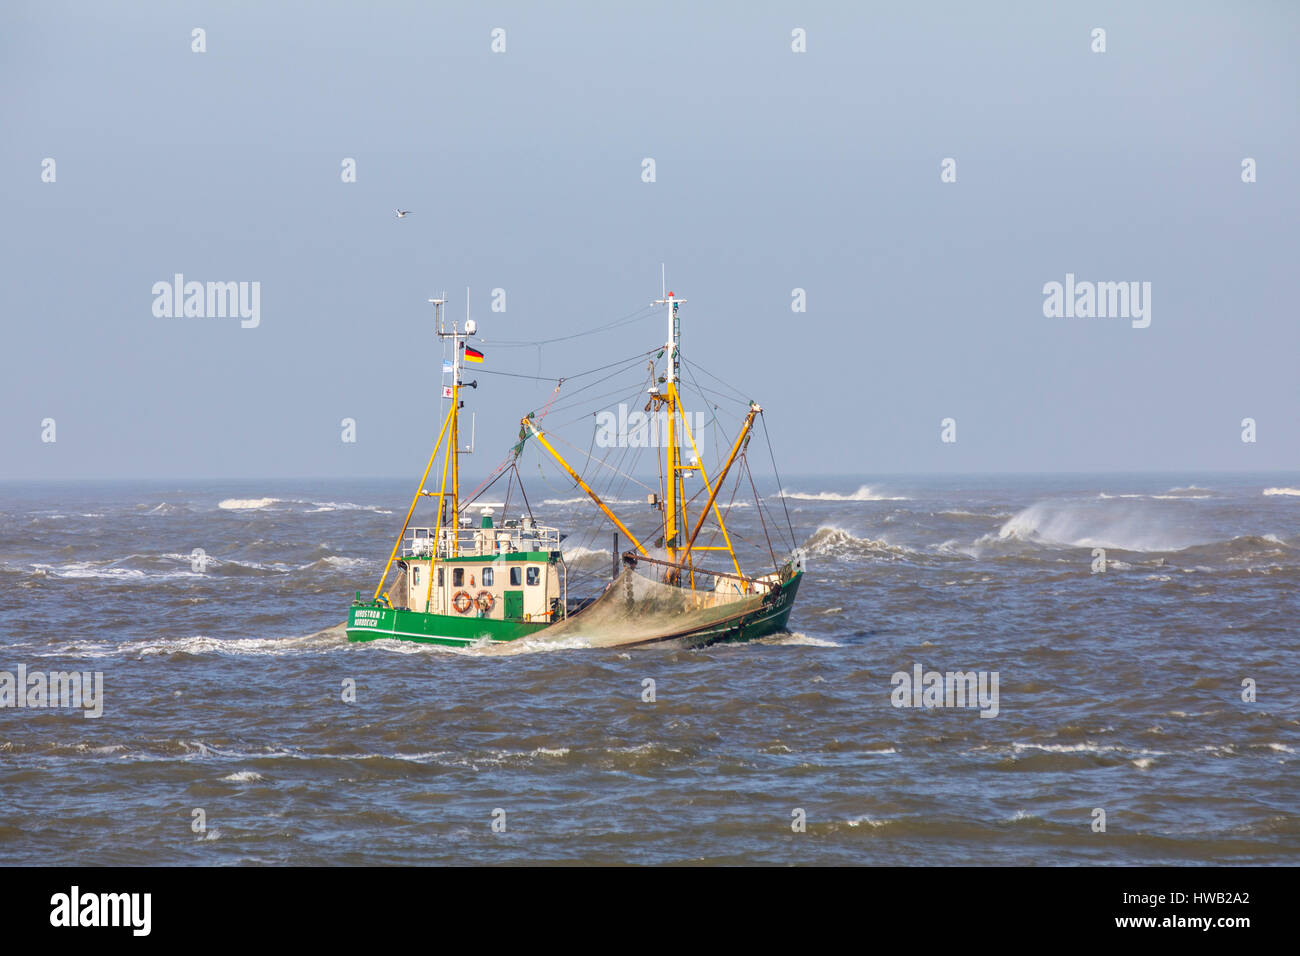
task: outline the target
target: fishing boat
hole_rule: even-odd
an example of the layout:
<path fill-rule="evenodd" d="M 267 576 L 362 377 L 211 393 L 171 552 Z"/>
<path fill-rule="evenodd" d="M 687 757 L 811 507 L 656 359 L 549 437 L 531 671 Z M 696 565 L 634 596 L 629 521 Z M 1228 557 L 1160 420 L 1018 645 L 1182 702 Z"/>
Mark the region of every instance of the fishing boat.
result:
<path fill-rule="evenodd" d="M 457 646 L 539 637 L 574 638 L 580 644 L 638 644 L 672 640 L 694 645 L 756 638 L 785 630 L 805 568 L 805 555 L 796 546 L 791 526 L 789 557 L 778 561 L 767 528 L 764 505 L 755 488 L 754 497 L 773 564 L 761 574 L 744 570 L 719 497 L 729 477 L 748 467 L 746 452 L 763 408 L 750 400 L 731 448 L 712 474 L 705 467 L 681 397 L 680 300 L 667 290 L 647 308 L 667 311 L 667 342 L 633 358 L 647 358 L 644 421 L 662 424 L 663 454 L 659 488 L 646 496 L 650 519 L 624 519 L 557 449 L 558 439 L 544 424 L 546 414 L 566 384 L 586 373 L 559 379 L 546 406 L 521 418 L 518 442 L 486 480 L 461 500 L 461 423 L 466 389 L 477 389 L 478 381 L 464 381 L 466 363 L 483 363 L 483 354 L 473 345 L 478 325 L 467 316 L 463 327 L 443 315 L 447 298 L 433 299 L 436 334 L 452 354 L 444 363 L 443 399 L 450 402 L 440 432 L 380 579 L 368 601 L 357 591 L 345 629 L 350 641 L 390 639 Z M 614 559 L 609 579 L 592 594 L 570 594 L 570 572 L 559 529 L 539 522 L 528 504 L 517 462 L 530 440 L 594 506 L 594 519 L 613 527 Z M 483 492 L 508 474 L 507 499 L 498 522 L 495 508 L 479 503 Z M 510 491 L 517 479 L 524 503 L 517 517 L 507 515 Z M 417 507 L 426 498 L 432 506 L 432 522 L 413 525 Z M 426 486 L 441 455 L 441 475 L 436 492 Z M 725 568 L 708 568 L 700 561 L 711 553 Z M 633 477 L 605 461 L 596 462 L 632 481 Z M 619 534 L 632 546 L 620 555 Z"/>

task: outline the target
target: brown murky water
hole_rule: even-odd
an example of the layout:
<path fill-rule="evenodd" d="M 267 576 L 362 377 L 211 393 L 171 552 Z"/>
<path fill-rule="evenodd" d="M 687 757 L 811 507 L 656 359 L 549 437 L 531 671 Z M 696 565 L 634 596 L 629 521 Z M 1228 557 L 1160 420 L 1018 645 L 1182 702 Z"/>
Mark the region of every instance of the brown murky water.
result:
<path fill-rule="evenodd" d="M 404 506 L 404 484 L 73 485 L 54 493 L 24 485 L 0 486 L 0 595 L 6 670 L 102 672 L 103 717 L 38 707 L 0 709 L 0 861 L 8 863 L 493 863 L 500 862 L 963 863 L 1300 862 L 1300 700 L 1293 691 L 1300 630 L 1300 476 L 1187 476 L 787 480 L 792 518 L 810 565 L 787 635 L 735 647 L 588 648 L 579 641 L 458 650 L 393 643 L 349 645 L 338 626 L 355 589 L 372 586 Z M 997 716 L 982 718 L 978 707 L 895 707 L 893 674 L 934 670 L 998 674 Z M 572 567 L 597 587 L 611 564 L 606 532 L 567 541 Z M 585 514 L 576 503 L 533 503 L 545 520 L 571 527 Z M 189 565 L 196 546 L 211 557 L 202 575 Z M 1106 548 L 1107 571 L 1093 574 L 1094 548 Z M 731 519 L 760 541 L 742 508 Z M 1256 682 L 1256 701 L 1242 701 L 1245 679 Z M 1095 809 L 1106 811 L 1106 832 L 1094 832 Z"/>

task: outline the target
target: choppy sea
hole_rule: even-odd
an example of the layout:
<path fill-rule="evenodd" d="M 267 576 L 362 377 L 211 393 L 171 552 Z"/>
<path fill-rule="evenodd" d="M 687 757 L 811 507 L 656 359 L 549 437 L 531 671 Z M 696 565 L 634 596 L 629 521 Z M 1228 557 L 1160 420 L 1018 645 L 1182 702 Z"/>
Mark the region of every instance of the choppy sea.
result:
<path fill-rule="evenodd" d="M 392 642 L 349 644 L 340 626 L 355 590 L 372 591 L 409 503 L 409 481 L 0 484 L 0 672 L 102 674 L 102 716 L 36 704 L 0 706 L 0 863 L 136 864 L 737 863 L 788 864 L 1271 864 L 1300 862 L 1300 475 L 1165 475 L 792 477 L 757 491 L 807 554 L 808 569 L 786 634 L 743 645 L 593 648 L 544 642 L 460 650 Z M 899 707 L 899 678 L 973 671 L 997 682 L 996 712 L 945 698 Z M 574 532 L 565 544 L 573 581 L 598 588 L 612 564 L 609 534 Z M 532 495 L 535 515 L 564 529 L 590 525 L 590 512 L 572 490 Z M 746 548 L 768 553 L 757 510 L 741 493 L 729 519 Z"/>

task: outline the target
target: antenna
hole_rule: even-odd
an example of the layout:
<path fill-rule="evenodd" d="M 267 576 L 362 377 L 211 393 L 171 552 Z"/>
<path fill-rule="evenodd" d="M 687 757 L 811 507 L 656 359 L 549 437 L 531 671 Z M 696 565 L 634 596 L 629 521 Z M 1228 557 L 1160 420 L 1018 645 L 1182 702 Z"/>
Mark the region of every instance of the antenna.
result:
<path fill-rule="evenodd" d="M 666 299 L 666 265 L 661 262 L 661 297 Z"/>
<path fill-rule="evenodd" d="M 687 300 L 676 298 L 674 293 L 666 290 L 666 269 L 665 271 L 665 292 L 663 298 L 652 303 L 658 305 L 666 305 L 668 314 L 668 339 L 665 345 L 665 349 L 669 356 L 666 372 L 666 381 L 671 382 L 676 381 L 679 358 L 678 351 L 679 328 L 678 305 Z"/>
<path fill-rule="evenodd" d="M 435 318 L 438 327 L 437 332 L 441 335 L 443 331 L 442 318 L 442 308 L 446 301 L 445 292 L 441 298 L 430 298 L 427 301 L 435 305 Z"/>

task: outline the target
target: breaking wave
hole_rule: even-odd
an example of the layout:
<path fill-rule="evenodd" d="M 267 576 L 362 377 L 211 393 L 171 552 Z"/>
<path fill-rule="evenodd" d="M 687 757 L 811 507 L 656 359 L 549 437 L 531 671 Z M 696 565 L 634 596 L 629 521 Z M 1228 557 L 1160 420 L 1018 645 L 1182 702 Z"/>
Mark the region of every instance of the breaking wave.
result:
<path fill-rule="evenodd" d="M 278 562 L 245 561 L 208 555 L 204 557 L 203 571 L 197 569 L 190 554 L 178 553 L 165 553 L 155 555 L 133 554 L 118 558 L 76 561 L 61 564 L 33 563 L 26 572 L 36 576 L 59 579 L 90 579 L 127 583 L 144 582 L 155 583 L 184 579 L 218 578 L 257 575 L 279 575 L 300 571 L 333 571 L 371 565 L 372 559 L 331 554 L 301 565 Z M 26 570 L 4 566 L 3 570 L 22 573 Z"/>
<path fill-rule="evenodd" d="M 843 494 L 835 492 L 806 493 L 782 489 L 777 495 L 791 500 L 812 501 L 905 501 L 910 499 L 905 497 L 880 495 L 868 485 L 861 485 L 856 491 L 849 494 Z"/>
<path fill-rule="evenodd" d="M 238 499 L 223 499 L 218 505 L 218 509 L 229 510 L 249 510 L 266 508 L 281 501 L 281 499 L 272 498 Z"/>
<path fill-rule="evenodd" d="M 579 504 L 591 504 L 592 500 L 588 495 L 570 498 L 551 498 L 543 499 L 542 504 L 553 506 L 563 506 Z M 608 504 L 632 505 L 645 504 L 645 499 L 632 499 L 608 497 L 602 496 L 601 500 Z"/>
<path fill-rule="evenodd" d="M 572 547 L 563 549 L 564 560 L 568 563 L 591 562 L 598 558 L 606 561 L 610 560 L 610 551 L 606 549 L 590 548 L 579 546 Z"/>
<path fill-rule="evenodd" d="M 1139 503 L 1112 498 L 1103 500 L 1040 502 L 1022 510 L 1007 520 L 995 535 L 986 535 L 976 542 L 977 546 L 998 543 L 1018 542 L 1039 545 L 1090 548 L 1096 547 L 1145 552 L 1169 552 L 1209 543 L 1212 538 L 1187 527 L 1186 516 Z"/>
<path fill-rule="evenodd" d="M 1193 485 L 1182 487 L 1175 487 L 1170 489 L 1162 495 L 1154 495 L 1153 497 L 1158 499 L 1175 498 L 1198 499 L 1211 497 L 1215 494 L 1209 489 Z"/>
<path fill-rule="evenodd" d="M 229 657 L 276 657 L 291 654 L 316 653 L 329 650 L 342 650 L 348 648 L 344 623 L 313 634 L 295 637 L 257 638 L 217 638 L 201 635 L 179 638 L 157 638 L 126 642 L 115 645 L 108 644 L 82 647 L 78 652 L 85 657 L 183 655 L 197 656 L 214 655 Z"/>
<path fill-rule="evenodd" d="M 315 513 L 339 511 L 370 511 L 380 514 L 392 514 L 391 510 L 378 506 L 357 504 L 349 502 L 320 502 L 298 499 L 282 499 L 269 497 L 243 499 L 237 498 L 224 499 L 217 504 L 219 510 L 241 511 L 291 510 L 297 506 L 307 507 L 307 513 Z"/>
<path fill-rule="evenodd" d="M 892 544 L 881 539 L 860 538 L 841 528 L 830 526 L 822 526 L 801 546 L 810 555 L 829 556 L 882 558 L 888 560 L 898 560 L 915 556 L 916 552 L 904 547 Z"/>
<path fill-rule="evenodd" d="M 844 646 L 832 640 L 814 637 L 800 632 L 787 631 L 757 639 L 757 643 L 768 645 L 787 646 L 840 647 Z"/>
<path fill-rule="evenodd" d="M 1300 496 L 1300 489 L 1289 487 L 1272 487 L 1264 489 L 1263 494 L 1266 496 Z"/>
<path fill-rule="evenodd" d="M 1184 487 L 1174 487 L 1163 493 L 1155 494 L 1130 493 L 1110 494 L 1103 492 L 1099 493 L 1097 497 L 1102 500 L 1125 499 L 1182 500 L 1200 500 L 1215 497 L 1215 491 L 1193 485 Z"/>

